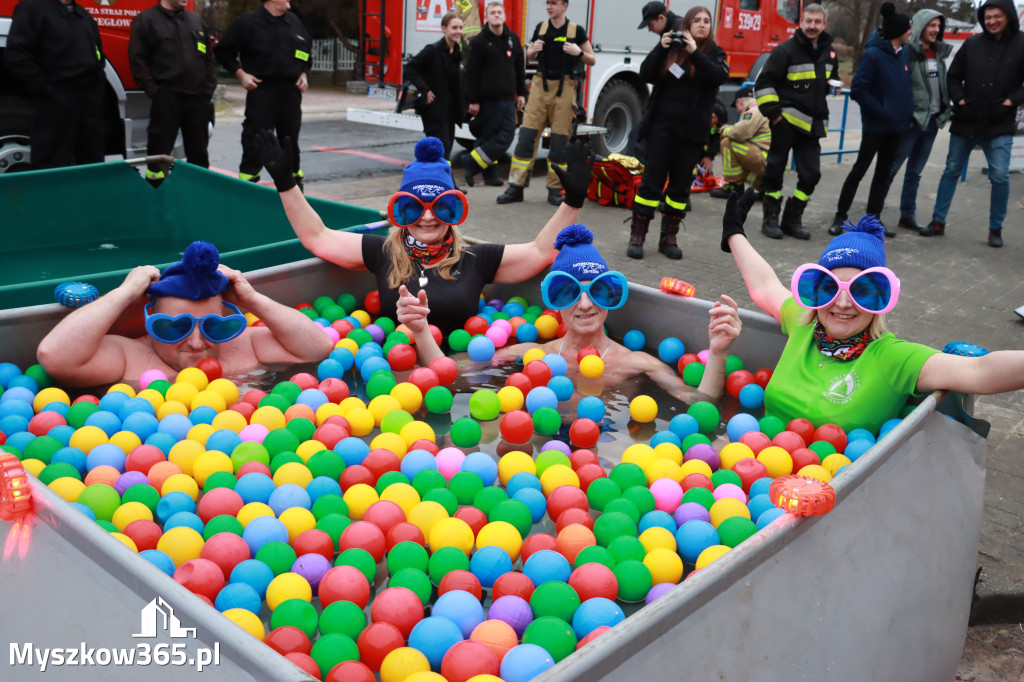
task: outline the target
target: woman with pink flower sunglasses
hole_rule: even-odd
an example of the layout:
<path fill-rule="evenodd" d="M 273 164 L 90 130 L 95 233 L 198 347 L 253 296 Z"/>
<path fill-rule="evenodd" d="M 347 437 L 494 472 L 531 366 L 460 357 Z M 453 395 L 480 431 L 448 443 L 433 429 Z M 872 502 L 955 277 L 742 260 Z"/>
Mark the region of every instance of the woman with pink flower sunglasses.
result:
<path fill-rule="evenodd" d="M 723 220 L 722 251 L 731 252 L 754 302 L 765 312 L 778 320 L 789 339 L 765 393 L 765 412 L 787 421 L 803 416 L 816 425 L 835 423 L 847 430 L 863 426 L 876 433 L 885 421 L 897 415 L 910 396 L 943 389 L 985 395 L 1024 388 L 1024 351 L 997 351 L 977 358 L 942 353 L 924 345 L 907 342 L 886 331 L 884 315 L 895 307 L 900 293 L 900 280 L 885 265 L 884 226 L 870 215 L 845 226 L 846 231 L 829 242 L 819 261 L 798 267 L 788 289 L 746 238 L 742 226 L 756 195 L 750 189 L 741 198 L 734 194 L 729 200 Z"/>

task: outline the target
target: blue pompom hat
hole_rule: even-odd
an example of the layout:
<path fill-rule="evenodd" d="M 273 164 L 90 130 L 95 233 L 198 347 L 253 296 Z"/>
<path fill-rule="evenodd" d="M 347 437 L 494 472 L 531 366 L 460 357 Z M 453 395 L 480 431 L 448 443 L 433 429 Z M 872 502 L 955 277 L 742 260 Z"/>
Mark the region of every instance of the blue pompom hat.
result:
<path fill-rule="evenodd" d="M 573 224 L 561 229 L 553 246 L 559 250 L 550 270 L 567 272 L 580 281 L 588 281 L 609 270 L 607 264 L 593 244 L 594 234 L 582 224 Z"/>
<path fill-rule="evenodd" d="M 444 158 L 444 145 L 437 137 L 425 137 L 416 144 L 414 152 L 415 160 L 404 168 L 400 191 L 409 192 L 426 201 L 430 201 L 441 193 L 455 188 L 450 165 Z"/>
<path fill-rule="evenodd" d="M 165 269 L 160 279 L 148 288 L 146 293 L 153 297 L 170 296 L 196 301 L 208 299 L 221 294 L 229 285 L 229 279 L 218 271 L 219 253 L 215 245 L 201 241 L 194 241 L 185 249 L 182 260 Z"/>
<path fill-rule="evenodd" d="M 818 265 L 830 269 L 845 267 L 852 267 L 864 270 L 874 267 L 884 267 L 886 263 L 884 244 L 885 238 L 884 227 L 877 217 L 865 214 L 856 225 L 848 220 L 844 226 L 845 232 L 831 240 L 819 260 Z"/>

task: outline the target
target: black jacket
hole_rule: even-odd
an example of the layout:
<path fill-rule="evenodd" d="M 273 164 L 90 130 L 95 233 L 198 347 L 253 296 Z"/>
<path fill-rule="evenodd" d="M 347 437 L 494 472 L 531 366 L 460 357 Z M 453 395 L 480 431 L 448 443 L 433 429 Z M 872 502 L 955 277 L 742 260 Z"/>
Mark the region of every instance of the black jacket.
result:
<path fill-rule="evenodd" d="M 471 103 L 478 103 L 483 100 L 509 100 L 519 96 L 526 96 L 524 52 L 518 36 L 505 25 L 500 36 L 494 33 L 485 25 L 481 31 L 470 40 L 465 59 L 465 78 L 466 102 Z"/>
<path fill-rule="evenodd" d="M 129 60 L 131 71 L 138 85 L 152 98 L 161 89 L 181 93 L 211 96 L 216 86 L 213 51 L 207 26 L 198 14 L 187 10 L 171 12 L 159 4 L 136 15 L 132 22 L 129 45 Z"/>
<path fill-rule="evenodd" d="M 728 78 L 729 70 L 725 52 L 716 44 L 712 42 L 707 53 L 697 48 L 682 65 L 679 78 L 664 69 L 667 60 L 672 59 L 673 65 L 676 51 L 663 47 L 660 42 L 649 52 L 640 67 L 639 74 L 642 81 L 654 84 L 650 105 L 639 134 L 640 139 L 644 138 L 650 127 L 669 121 L 677 121 L 683 138 L 703 145 L 709 141 L 711 114 L 718 88 Z M 691 76 L 690 65 L 694 71 Z"/>
<path fill-rule="evenodd" d="M 225 69 L 234 74 L 239 68 L 261 80 L 271 83 L 295 82 L 301 74 L 310 70 L 310 54 L 312 43 L 309 34 L 298 17 L 290 11 L 279 17 L 272 16 L 264 7 L 242 13 L 231 25 L 215 49 L 215 55 Z"/>
<path fill-rule="evenodd" d="M 793 37 L 773 49 L 755 84 L 755 95 L 760 112 L 771 121 L 780 115 L 798 131 L 816 137 L 824 137 L 827 132 L 829 113 L 826 97 L 828 92 L 828 80 L 838 78 L 838 60 L 832 45 L 832 36 L 825 32 L 820 33 L 816 49 L 798 27 Z"/>
<path fill-rule="evenodd" d="M 1017 14 L 1010 0 L 990 0 L 978 8 L 978 17 L 983 26 L 984 8 L 992 6 L 1001 7 L 1007 15 L 1008 26 L 998 40 L 986 31 L 968 38 L 955 56 L 947 74 L 948 93 L 953 102 L 951 133 L 966 137 L 983 136 L 987 139 L 1002 135 L 1012 135 L 1015 131 L 1015 117 L 1017 106 L 1024 103 L 1024 36 L 1020 32 Z M 1013 104 L 1008 106 L 1002 103 L 1009 98 Z"/>
<path fill-rule="evenodd" d="M 74 84 L 79 86 L 102 82 L 104 65 L 101 40 L 96 22 L 86 10 L 73 1 L 67 7 L 58 0 L 24 0 L 15 6 L 5 52 L 7 67 L 34 92 L 43 93 L 56 85 Z"/>
<path fill-rule="evenodd" d="M 416 110 L 421 116 L 449 116 L 457 125 L 465 120 L 465 101 L 462 94 L 461 79 L 461 62 L 462 58 L 460 46 L 456 42 L 453 52 L 449 52 L 446 41 L 443 37 L 439 41 L 427 45 L 405 65 L 404 76 L 424 94 L 417 103 Z M 425 94 L 431 90 L 435 96 L 434 102 L 427 105 Z"/>

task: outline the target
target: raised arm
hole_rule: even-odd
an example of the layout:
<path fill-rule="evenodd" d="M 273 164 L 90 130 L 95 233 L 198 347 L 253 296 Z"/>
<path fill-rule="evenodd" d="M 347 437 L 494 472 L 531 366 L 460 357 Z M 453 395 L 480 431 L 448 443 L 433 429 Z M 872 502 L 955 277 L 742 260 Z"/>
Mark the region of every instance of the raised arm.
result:
<path fill-rule="evenodd" d="M 426 291 L 421 289 L 417 296 L 413 296 L 404 284 L 399 286 L 396 316 L 400 324 L 404 324 L 412 334 L 421 365 L 426 366 L 433 360 L 444 355 L 430 331 L 427 317 L 430 311 Z"/>
<path fill-rule="evenodd" d="M 75 386 L 91 386 L 119 381 L 124 375 L 126 365 L 126 350 L 129 339 L 108 334 L 109 330 L 130 304 L 139 300 L 151 283 L 160 279 L 160 271 L 152 266 L 140 266 L 131 270 L 121 285 L 97 300 L 74 311 L 62 320 L 41 342 L 37 350 L 38 361 L 49 374 L 62 383 Z"/>
<path fill-rule="evenodd" d="M 935 390 L 951 390 L 978 395 L 989 395 L 1017 390 L 1024 387 L 1024 351 L 996 351 L 980 357 L 965 357 L 943 353 L 935 354 L 925 361 L 918 378 L 917 385 L 917 392 L 927 392 Z"/>
<path fill-rule="evenodd" d="M 769 263 L 762 258 L 746 238 L 743 227 L 747 214 L 756 197 L 756 191 L 750 187 L 739 200 L 735 193 L 729 198 L 723 220 L 723 234 L 721 247 L 724 252 L 731 252 L 752 299 L 765 312 L 781 322 L 781 306 L 791 294 L 780 280 Z"/>

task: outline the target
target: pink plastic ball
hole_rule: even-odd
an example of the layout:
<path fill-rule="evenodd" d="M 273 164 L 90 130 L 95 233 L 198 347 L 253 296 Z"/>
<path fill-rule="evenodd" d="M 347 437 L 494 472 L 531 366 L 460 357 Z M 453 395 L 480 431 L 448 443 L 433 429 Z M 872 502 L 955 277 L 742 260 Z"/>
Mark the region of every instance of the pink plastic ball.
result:
<path fill-rule="evenodd" d="M 495 347 L 502 347 L 507 343 L 509 335 L 504 330 L 491 326 L 484 335 L 494 343 Z"/>
<path fill-rule="evenodd" d="M 723 483 L 715 488 L 713 492 L 714 499 L 717 501 L 728 497 L 736 499 L 746 504 L 747 498 L 741 487 L 731 483 Z"/>
<path fill-rule="evenodd" d="M 436 458 L 438 469 L 445 479 L 450 481 L 455 474 L 459 473 L 462 462 L 465 458 L 465 454 L 457 448 L 451 447 L 443 449 L 437 453 Z"/>
<path fill-rule="evenodd" d="M 709 350 L 705 349 L 706 350 L 699 351 L 697 355 L 700 362 L 705 365 L 707 364 L 709 354 Z"/>
<path fill-rule="evenodd" d="M 239 435 L 242 441 L 248 441 L 262 443 L 265 438 L 269 433 L 269 429 L 265 426 L 261 424 L 250 424 L 241 429 Z"/>
<path fill-rule="evenodd" d="M 337 343 L 341 338 L 340 334 L 337 330 L 332 327 L 323 327 L 324 331 L 333 343 Z"/>
<path fill-rule="evenodd" d="M 153 381 L 162 380 L 168 380 L 167 375 L 162 371 L 158 369 L 150 369 L 143 372 L 140 377 L 139 382 L 140 390 L 146 389 Z"/>
<path fill-rule="evenodd" d="M 499 328 L 506 332 L 507 337 L 512 335 L 513 329 L 511 324 L 508 320 L 504 319 L 497 319 L 492 323 L 491 328 Z"/>
<path fill-rule="evenodd" d="M 665 478 L 656 480 L 650 485 L 650 490 L 654 498 L 656 509 L 668 513 L 673 513 L 679 506 L 684 492 L 680 484 L 672 479 Z"/>

